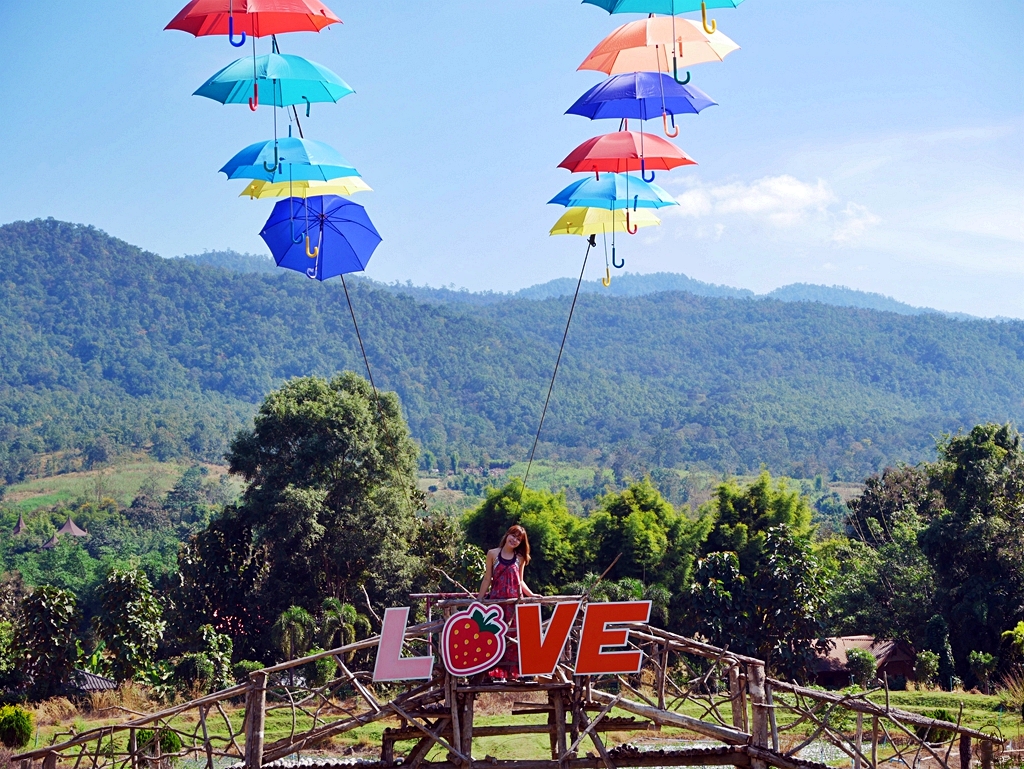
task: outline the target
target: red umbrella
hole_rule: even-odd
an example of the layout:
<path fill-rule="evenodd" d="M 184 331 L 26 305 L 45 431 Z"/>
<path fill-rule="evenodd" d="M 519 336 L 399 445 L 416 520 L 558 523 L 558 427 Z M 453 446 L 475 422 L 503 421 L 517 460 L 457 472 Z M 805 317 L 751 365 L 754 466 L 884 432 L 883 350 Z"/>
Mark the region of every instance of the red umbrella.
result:
<path fill-rule="evenodd" d="M 654 181 L 654 170 L 666 170 L 685 165 L 696 165 L 695 161 L 673 144 L 655 135 L 629 131 L 620 131 L 589 139 L 570 153 L 558 166 L 573 172 L 617 173 L 640 170 L 643 175 L 648 169 L 652 171 L 649 181 Z"/>
<path fill-rule="evenodd" d="M 340 19 L 319 0 L 191 0 L 165 28 L 185 31 L 196 36 L 215 35 L 230 35 L 232 44 L 237 47 L 243 45 L 246 34 L 260 37 L 277 34 L 308 31 L 316 32 L 333 23 L 340 23 Z M 241 39 L 238 43 L 234 39 L 234 34 L 241 32 Z"/>

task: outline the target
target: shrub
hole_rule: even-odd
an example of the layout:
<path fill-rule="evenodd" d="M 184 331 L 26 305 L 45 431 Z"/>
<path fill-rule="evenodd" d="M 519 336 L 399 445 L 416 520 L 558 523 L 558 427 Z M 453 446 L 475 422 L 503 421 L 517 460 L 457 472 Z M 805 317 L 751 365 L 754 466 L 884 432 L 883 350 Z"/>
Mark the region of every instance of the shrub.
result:
<path fill-rule="evenodd" d="M 7 705 L 0 708 L 0 742 L 10 748 L 20 748 L 29 744 L 33 730 L 33 714 L 18 705 Z"/>
<path fill-rule="evenodd" d="M 919 684 L 929 684 L 933 683 L 938 673 L 939 667 L 939 656 L 936 652 L 926 650 L 918 653 L 916 657 L 915 666 L 915 676 Z"/>
<path fill-rule="evenodd" d="M 308 684 L 313 687 L 319 687 L 324 685 L 335 678 L 337 674 L 337 663 L 333 657 L 326 657 L 307 664 L 303 666 L 303 673 Z M 315 648 L 309 651 L 310 655 L 319 653 L 324 650 Z"/>
<path fill-rule="evenodd" d="M 877 663 L 874 656 L 866 650 L 854 648 L 847 651 L 847 669 L 853 679 L 854 683 L 864 687 L 875 677 L 877 669 Z"/>
<path fill-rule="evenodd" d="M 265 663 L 249 660 L 243 660 L 233 665 L 232 670 L 235 680 L 239 684 L 248 682 L 250 674 L 266 667 Z"/>
<path fill-rule="evenodd" d="M 939 743 L 949 741 L 953 736 L 953 731 L 945 729 L 937 729 L 933 727 L 921 726 L 917 726 L 914 731 L 918 737 L 930 743 Z M 939 709 L 928 712 L 921 713 L 926 717 L 948 722 L 957 723 L 957 717 L 949 711 L 944 709 Z"/>
<path fill-rule="evenodd" d="M 169 730 L 162 730 L 160 733 L 160 752 L 162 756 L 179 753 L 182 749 L 182 743 L 180 737 L 176 732 Z M 152 755 L 156 755 L 155 744 L 155 735 L 153 730 L 140 730 L 137 735 L 137 746 L 146 753 Z"/>
<path fill-rule="evenodd" d="M 214 665 L 204 653 L 190 653 L 182 656 L 180 660 L 174 667 L 174 680 L 176 688 L 180 691 L 200 691 L 204 693 L 209 690 L 215 678 L 216 672 Z"/>

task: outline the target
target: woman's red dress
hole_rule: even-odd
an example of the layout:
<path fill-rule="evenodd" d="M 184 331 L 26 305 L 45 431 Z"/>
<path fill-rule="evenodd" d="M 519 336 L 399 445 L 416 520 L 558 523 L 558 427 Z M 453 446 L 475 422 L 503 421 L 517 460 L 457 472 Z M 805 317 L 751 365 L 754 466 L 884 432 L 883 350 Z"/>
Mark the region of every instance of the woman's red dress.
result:
<path fill-rule="evenodd" d="M 521 597 L 521 581 L 518 555 L 507 560 L 502 557 L 500 550 L 492 567 L 491 587 L 486 597 L 493 600 Z M 519 675 L 518 660 L 518 645 L 514 642 L 516 637 L 514 604 L 502 604 L 503 619 L 509 628 L 506 640 L 506 651 L 497 666 L 487 672 L 493 678 L 517 679 Z"/>

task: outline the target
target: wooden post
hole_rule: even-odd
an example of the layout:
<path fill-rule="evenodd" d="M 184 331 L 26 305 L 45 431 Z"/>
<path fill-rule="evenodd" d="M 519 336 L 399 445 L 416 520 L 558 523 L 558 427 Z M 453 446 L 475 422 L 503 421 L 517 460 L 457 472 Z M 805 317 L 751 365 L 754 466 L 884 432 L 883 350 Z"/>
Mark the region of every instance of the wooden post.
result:
<path fill-rule="evenodd" d="M 382 735 L 380 763 L 384 766 L 391 766 L 395 763 L 394 750 L 395 740 L 389 736 L 391 728 L 385 728 Z"/>
<path fill-rule="evenodd" d="M 261 769 L 263 762 L 267 674 L 261 671 L 253 674 L 250 678 L 250 687 L 246 695 L 246 718 L 247 722 L 245 752 L 245 764 L 248 769 Z"/>
<path fill-rule="evenodd" d="M 879 724 L 877 716 L 872 716 L 872 736 L 871 759 L 872 769 L 877 769 L 878 763 L 878 740 Z"/>
<path fill-rule="evenodd" d="M 565 753 L 567 748 L 566 737 L 566 721 L 565 704 L 562 691 L 558 690 L 553 690 L 549 695 L 550 700 L 553 707 L 553 717 L 555 726 L 553 752 L 553 758 L 557 760 Z"/>
<path fill-rule="evenodd" d="M 765 686 L 766 702 L 768 709 L 769 722 L 771 733 L 772 748 L 775 752 L 779 752 L 779 741 L 776 717 L 773 698 L 773 693 L 771 685 L 766 682 Z"/>
<path fill-rule="evenodd" d="M 199 711 L 200 720 L 203 734 L 204 746 L 207 757 L 206 769 L 214 769 L 214 761 L 211 742 L 209 737 L 206 719 L 209 710 L 209 706 L 200 706 Z"/>
<path fill-rule="evenodd" d="M 857 712 L 856 720 L 855 749 L 854 760 L 853 765 L 854 769 L 862 769 L 862 753 L 863 731 L 863 713 Z"/>
<path fill-rule="evenodd" d="M 729 687 L 732 715 L 733 727 L 740 731 L 746 731 L 745 722 L 744 704 L 740 682 L 740 673 L 738 665 L 733 665 L 729 670 Z"/>
<path fill-rule="evenodd" d="M 130 756 L 130 761 L 131 769 L 138 769 L 138 756 L 137 733 L 136 729 L 129 729 L 129 737 L 128 748 Z M 23 769 L 30 769 L 30 767 L 23 767 Z"/>
<path fill-rule="evenodd" d="M 57 764 L 58 754 L 53 751 L 49 751 L 45 756 L 43 760 L 43 769 L 56 769 Z"/>
<path fill-rule="evenodd" d="M 982 740 L 980 743 L 980 749 L 981 769 L 992 769 L 993 765 L 993 744 L 991 740 Z"/>
<path fill-rule="evenodd" d="M 663 642 L 658 681 L 658 707 L 661 711 L 666 709 L 666 690 L 670 650 L 668 642 Z"/>
<path fill-rule="evenodd" d="M 476 694 L 471 692 L 464 695 L 464 703 L 462 709 L 461 740 L 460 750 L 472 761 L 472 749 L 474 713 L 474 706 Z"/>
<path fill-rule="evenodd" d="M 959 751 L 960 765 L 961 769 L 970 769 L 972 756 L 971 736 L 961 734 L 959 738 Z"/>
<path fill-rule="evenodd" d="M 754 746 L 764 748 L 768 747 L 768 711 L 766 707 L 765 682 L 765 671 L 762 665 L 747 664 L 747 686 L 751 701 L 751 741 Z M 751 769 L 768 769 L 765 760 L 751 757 Z"/>

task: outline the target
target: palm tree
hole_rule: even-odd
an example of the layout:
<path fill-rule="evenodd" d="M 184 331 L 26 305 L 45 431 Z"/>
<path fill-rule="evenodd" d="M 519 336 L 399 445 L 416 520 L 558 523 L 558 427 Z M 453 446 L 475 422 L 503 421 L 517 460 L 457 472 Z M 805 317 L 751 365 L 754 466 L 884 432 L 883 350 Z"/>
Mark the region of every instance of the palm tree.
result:
<path fill-rule="evenodd" d="M 367 637 L 373 632 L 367 618 L 359 613 L 353 605 L 341 602 L 339 598 L 329 597 L 322 602 L 321 609 L 320 641 L 323 648 L 329 649 L 352 643 L 362 637 Z M 353 657 L 351 652 L 348 657 Z"/>
<path fill-rule="evenodd" d="M 281 651 L 286 660 L 294 659 L 302 655 L 310 645 L 315 625 L 313 618 L 303 607 L 293 605 L 282 613 L 272 627 L 272 639 Z M 294 670 L 291 671 L 292 684 L 294 684 Z"/>

